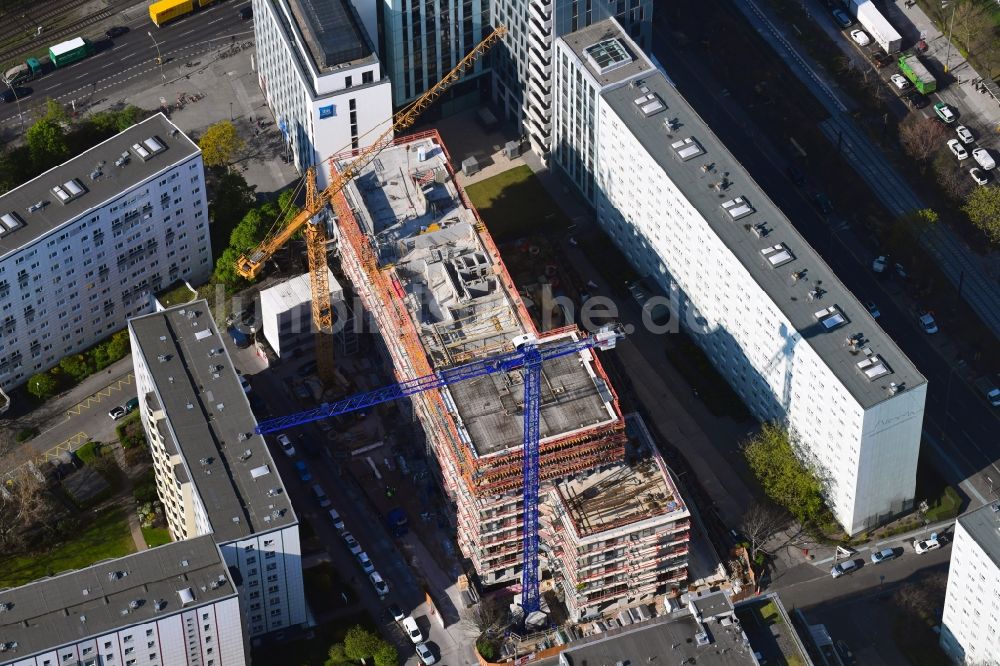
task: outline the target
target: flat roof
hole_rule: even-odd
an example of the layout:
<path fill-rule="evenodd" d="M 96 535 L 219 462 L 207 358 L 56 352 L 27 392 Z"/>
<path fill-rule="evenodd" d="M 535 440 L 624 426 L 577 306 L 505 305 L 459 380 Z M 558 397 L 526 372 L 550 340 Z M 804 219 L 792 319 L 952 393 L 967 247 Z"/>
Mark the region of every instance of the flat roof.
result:
<path fill-rule="evenodd" d="M 373 56 L 373 50 L 359 23 L 356 15 L 348 0 L 287 0 L 300 33 L 306 44 L 314 64 L 319 71 L 330 70 L 344 64 L 356 62 Z"/>
<path fill-rule="evenodd" d="M 960 516 L 957 520 L 998 568 L 1000 568 L 1000 502 L 992 502 Z"/>
<path fill-rule="evenodd" d="M 256 533 L 267 532 L 297 523 L 287 492 L 262 436 L 254 434 L 256 421 L 229 354 L 212 317 L 207 301 L 200 300 L 131 319 L 129 324 L 139 344 L 132 353 L 141 354 L 153 378 L 156 392 L 138 398 L 147 400 L 152 410 L 163 408 L 171 430 L 163 434 L 171 438 L 203 503 L 217 542 L 225 543 Z"/>
<path fill-rule="evenodd" d="M 560 655 L 559 662 L 565 666 L 611 666 L 622 663 L 631 666 L 666 663 L 673 664 L 693 663 L 702 666 L 759 666 L 744 634 L 737 623 L 723 625 L 714 621 L 700 625 L 689 613 L 679 616 L 663 616 L 644 622 L 614 629 L 570 644 Z M 710 641 L 702 646 L 696 638 L 703 630 Z"/>
<path fill-rule="evenodd" d="M 454 182 L 444 147 L 431 137 L 421 137 L 384 149 L 346 188 L 347 195 L 356 202 L 355 211 L 360 229 L 372 238 L 380 264 L 391 264 L 399 295 L 408 310 L 432 366 L 439 369 L 511 350 L 514 337 L 534 332 L 533 325 L 487 231 L 479 229 L 478 217 Z M 594 370 L 590 352 L 550 360 L 543 367 L 543 397 L 540 418 L 542 440 L 613 422 L 618 418 L 607 383 Z M 486 456 L 522 446 L 523 385 L 520 371 L 467 380 L 444 389 L 459 414 L 458 427 L 466 432 L 476 455 Z M 576 333 L 564 332 L 539 339 L 543 346 Z"/>
<path fill-rule="evenodd" d="M 27 658 L 36 653 L 154 620 L 161 615 L 175 614 L 183 608 L 191 608 L 236 596 L 236 590 L 218 548 L 211 536 L 207 535 L 165 545 L 56 576 L 37 580 L 22 586 L 0 592 L 0 643 L 16 643 L 16 647 L 0 654 L 0 662 Z M 189 589 L 195 600 L 187 604 L 182 604 L 180 592 Z"/>
<path fill-rule="evenodd" d="M 602 86 L 625 81 L 652 69 L 652 65 L 645 55 L 632 41 L 625 38 L 617 23 L 609 19 L 605 19 L 572 33 L 558 37 L 586 64 L 589 74 Z"/>
<path fill-rule="evenodd" d="M 625 416 L 627 440 L 625 460 L 591 473 L 560 480 L 553 487 L 578 535 L 586 537 L 624 526 L 634 529 L 635 524 L 644 520 L 677 520 L 690 515 L 685 503 L 668 472 L 643 421 L 638 415 L 629 414 Z"/>
<path fill-rule="evenodd" d="M 261 312 L 284 312 L 305 305 L 311 304 L 312 300 L 310 274 L 306 273 L 286 280 L 260 291 Z M 343 297 L 343 290 L 332 271 L 328 267 L 327 276 L 332 301 Z"/>
<path fill-rule="evenodd" d="M 927 382 L 920 372 L 893 342 L 773 202 L 660 71 L 656 70 L 628 84 L 607 88 L 601 93 L 608 105 L 707 222 L 711 228 L 799 332 L 803 343 L 810 345 L 862 407 L 866 409 L 891 398 L 890 382 L 911 389 Z M 662 113 L 644 114 L 638 100 L 653 94 L 666 105 Z M 861 333 L 863 341 L 854 352 L 848 347 L 847 338 Z M 788 250 L 793 260 L 775 262 L 771 257 L 782 257 L 781 250 Z"/>
<path fill-rule="evenodd" d="M 199 147 L 160 112 L 23 184 L 0 197 L 0 218 L 13 213 L 21 224 L 11 231 L 5 219 L 0 226 L 0 258 L 33 242 L 65 224 L 99 208 L 156 175 L 188 160 L 201 153 Z M 128 161 L 119 165 L 115 164 L 127 153 Z M 41 201 L 44 206 L 34 209 Z M 69 195 L 64 203 L 62 195 Z"/>

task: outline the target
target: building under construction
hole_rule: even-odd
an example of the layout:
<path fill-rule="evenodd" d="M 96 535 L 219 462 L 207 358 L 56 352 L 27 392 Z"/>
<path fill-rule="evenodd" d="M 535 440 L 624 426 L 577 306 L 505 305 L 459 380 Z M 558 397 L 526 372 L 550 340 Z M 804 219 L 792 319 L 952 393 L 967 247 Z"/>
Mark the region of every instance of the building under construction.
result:
<path fill-rule="evenodd" d="M 436 131 L 399 139 L 362 170 L 333 201 L 338 220 L 336 228 L 343 268 L 377 324 L 401 381 L 512 349 L 512 340 L 526 334 L 536 336 L 540 347 L 582 336 L 574 326 L 538 334 L 486 228 L 456 182 L 446 150 Z M 547 521 L 542 530 L 542 553 L 575 619 L 648 597 L 684 579 L 688 513 L 651 442 L 631 442 L 616 396 L 598 359 L 590 350 L 548 361 L 542 368 L 540 474 Z M 522 557 L 522 450 L 523 376 L 520 370 L 474 378 L 411 398 L 439 467 L 439 480 L 454 508 L 453 520 L 462 552 L 472 562 L 483 585 L 520 581 Z M 602 566 L 588 569 L 586 552 L 602 557 Z M 580 593 L 593 581 L 594 599 Z M 629 563 L 613 569 L 617 555 Z M 616 518 L 607 515 L 607 507 L 615 507 Z M 343 168 L 351 155 L 332 167 Z"/>

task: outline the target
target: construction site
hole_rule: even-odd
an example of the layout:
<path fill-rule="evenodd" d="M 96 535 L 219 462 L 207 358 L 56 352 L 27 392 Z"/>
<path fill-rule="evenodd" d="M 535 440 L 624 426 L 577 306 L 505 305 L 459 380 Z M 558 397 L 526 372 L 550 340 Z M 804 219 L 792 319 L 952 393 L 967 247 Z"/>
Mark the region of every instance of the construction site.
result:
<path fill-rule="evenodd" d="M 517 340 L 534 339 L 539 350 L 587 336 L 573 325 L 546 332 L 537 331 L 489 233 L 455 179 L 448 152 L 436 131 L 396 139 L 360 169 L 331 199 L 337 219 L 334 229 L 342 270 L 374 320 L 400 383 L 514 349 Z M 623 417 L 615 391 L 594 350 L 584 350 L 547 361 L 541 368 L 541 400 L 538 412 L 539 544 L 544 607 L 562 606 L 571 622 L 595 618 L 678 591 L 686 581 L 690 513 L 639 416 Z M 446 512 L 469 569 L 484 590 L 519 592 L 524 559 L 523 524 L 525 370 L 496 372 L 411 396 L 413 416 L 424 430 L 433 470 L 450 506 Z M 353 153 L 333 159 L 331 180 L 352 170 Z"/>

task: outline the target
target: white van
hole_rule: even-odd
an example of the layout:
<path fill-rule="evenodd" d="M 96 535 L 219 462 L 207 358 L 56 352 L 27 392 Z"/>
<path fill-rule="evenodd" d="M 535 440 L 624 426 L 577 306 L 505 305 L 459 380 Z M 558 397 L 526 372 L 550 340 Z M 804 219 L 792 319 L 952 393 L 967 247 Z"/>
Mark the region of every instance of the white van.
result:
<path fill-rule="evenodd" d="M 325 492 L 318 483 L 312 486 L 312 491 L 317 502 L 321 508 L 326 508 L 330 506 L 331 502 Z"/>
<path fill-rule="evenodd" d="M 984 170 L 992 170 L 996 165 L 995 161 L 987 150 L 983 148 L 978 148 L 972 151 L 973 158 L 974 158 Z"/>
<path fill-rule="evenodd" d="M 389 590 L 387 583 L 385 582 L 377 571 L 374 571 L 369 574 L 369 578 L 380 599 L 382 599 L 388 596 Z"/>

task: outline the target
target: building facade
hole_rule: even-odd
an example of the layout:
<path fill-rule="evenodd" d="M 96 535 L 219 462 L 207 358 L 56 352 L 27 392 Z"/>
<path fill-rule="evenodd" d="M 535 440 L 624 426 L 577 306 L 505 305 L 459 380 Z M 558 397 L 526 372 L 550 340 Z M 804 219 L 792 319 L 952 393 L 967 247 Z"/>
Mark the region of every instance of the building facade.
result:
<path fill-rule="evenodd" d="M 492 20 L 508 27 L 508 34 L 491 55 L 491 64 L 494 74 L 493 99 L 506 119 L 516 121 L 528 137 L 532 150 L 546 161 L 551 150 L 552 118 L 557 104 L 563 99 L 553 93 L 553 49 L 556 38 L 584 28 L 609 17 L 616 17 L 636 41 L 645 48 L 650 46 L 653 0 L 496 0 L 492 6 Z"/>
<path fill-rule="evenodd" d="M 249 645 L 241 617 L 240 604 L 232 577 L 212 537 L 206 536 L 162 546 L 0 592 L 0 666 L 95 666 L 104 665 L 139 666 L 241 666 L 249 662 Z"/>
<path fill-rule="evenodd" d="M 158 490 L 173 538 L 180 540 L 211 534 L 227 564 L 240 574 L 235 582 L 249 637 L 305 623 L 306 616 L 297 518 L 263 437 L 254 433 L 256 422 L 223 341 L 204 300 L 131 319 L 129 326 L 141 418 L 151 449 Z"/>
<path fill-rule="evenodd" d="M 559 140 L 555 160 L 596 207 L 598 222 L 641 275 L 658 287 L 673 310 L 673 321 L 697 343 L 758 419 L 786 424 L 800 456 L 819 474 L 834 516 L 853 535 L 912 507 L 927 381 L 838 279 L 666 79 L 612 19 L 565 38 L 557 49 L 560 71 L 556 92 L 577 95 L 555 109 Z M 597 120 L 595 136 L 579 130 L 578 114 Z"/>
<path fill-rule="evenodd" d="M 286 359 L 315 345 L 315 331 L 312 320 L 312 294 L 309 274 L 303 274 L 260 291 L 261 332 L 278 357 Z M 330 301 L 334 316 L 334 335 L 337 355 L 357 352 L 358 340 L 354 317 L 349 304 L 345 301 L 343 290 L 330 269 L 326 280 L 330 286 Z"/>
<path fill-rule="evenodd" d="M 151 294 L 181 279 L 197 285 L 206 280 L 213 270 L 201 149 L 160 113 L 109 139 L 69 161 L 0 196 L 0 385 L 8 389 L 23 384 L 31 375 L 51 368 L 65 356 L 82 351 L 122 328 L 124 319 L 151 311 Z"/>
<path fill-rule="evenodd" d="M 955 527 L 941 629 L 940 645 L 955 663 L 971 666 L 994 666 L 1000 663 L 1000 504 L 992 503 L 965 514 L 958 519 Z"/>
<path fill-rule="evenodd" d="M 392 85 L 383 72 L 369 33 L 374 28 L 372 11 L 362 15 L 346 0 L 318 3 L 308 0 L 253 0 L 258 82 L 285 140 L 286 156 L 300 172 L 320 164 L 332 155 L 369 145 L 392 125 Z M 329 167 L 317 168 L 317 180 L 321 187 L 328 183 Z"/>

